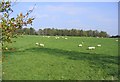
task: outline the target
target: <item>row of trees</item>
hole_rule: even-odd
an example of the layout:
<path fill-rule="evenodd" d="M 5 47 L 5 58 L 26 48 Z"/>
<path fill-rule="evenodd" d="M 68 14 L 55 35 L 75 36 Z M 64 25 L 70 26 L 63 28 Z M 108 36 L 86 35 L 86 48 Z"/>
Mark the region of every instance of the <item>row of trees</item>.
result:
<path fill-rule="evenodd" d="M 32 28 L 23 28 L 16 31 L 17 33 L 29 35 L 41 35 L 54 36 L 58 35 L 59 36 L 78 36 L 93 37 L 109 37 L 109 36 L 106 32 L 102 31 L 99 32 L 98 30 L 90 30 L 84 31 L 86 30 L 71 29 L 70 30 L 66 29 L 59 29 L 51 28 L 39 29 L 37 32 L 34 28 L 30 27 Z"/>

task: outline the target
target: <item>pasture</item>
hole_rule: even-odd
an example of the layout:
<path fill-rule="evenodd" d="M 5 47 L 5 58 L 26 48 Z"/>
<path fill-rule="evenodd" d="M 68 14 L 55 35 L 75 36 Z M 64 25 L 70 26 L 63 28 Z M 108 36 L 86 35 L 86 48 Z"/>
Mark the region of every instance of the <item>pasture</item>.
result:
<path fill-rule="evenodd" d="M 9 51 L 10 50 L 3 52 L 3 56 L 5 56 L 4 60 L 3 61 L 3 72 L 4 72 L 3 76 L 3 80 L 117 80 L 118 78 L 118 42 L 113 38 L 103 38 L 83 37 L 70 37 L 66 36 L 67 39 L 65 39 L 60 36 L 60 38 L 56 40 L 55 36 L 48 37 L 29 35 L 28 35 L 14 39 L 16 42 L 12 44 L 11 45 L 10 43 L 8 48 L 15 48 L 15 50 Z M 44 47 L 40 47 L 35 44 L 36 42 L 44 44 Z M 88 46 L 93 46 L 96 48 L 93 50 L 87 50 Z M 82 44 L 82 47 L 78 47 L 79 44 Z M 101 47 L 97 47 L 98 44 L 101 44 Z"/>

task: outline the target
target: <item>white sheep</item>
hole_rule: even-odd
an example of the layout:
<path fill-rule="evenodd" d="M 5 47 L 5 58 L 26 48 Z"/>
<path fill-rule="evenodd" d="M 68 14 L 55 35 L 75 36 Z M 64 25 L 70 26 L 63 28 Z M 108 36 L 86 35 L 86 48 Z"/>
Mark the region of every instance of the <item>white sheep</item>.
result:
<path fill-rule="evenodd" d="M 82 47 L 82 44 L 77 45 L 80 47 Z"/>
<path fill-rule="evenodd" d="M 55 39 L 58 39 L 56 36 Z"/>
<path fill-rule="evenodd" d="M 63 35 L 62 38 L 64 38 Z"/>
<path fill-rule="evenodd" d="M 96 46 L 101 47 L 101 45 L 99 44 Z"/>
<path fill-rule="evenodd" d="M 64 38 L 67 40 L 69 38 Z"/>
<path fill-rule="evenodd" d="M 89 50 L 94 50 L 96 48 L 94 47 L 88 47 Z"/>
<path fill-rule="evenodd" d="M 50 38 L 50 36 L 47 37 Z"/>
<path fill-rule="evenodd" d="M 38 44 L 42 47 L 44 47 L 44 44 L 40 44 L 42 43 Z"/>
<path fill-rule="evenodd" d="M 5 49 L 8 50 L 7 46 Z"/>
<path fill-rule="evenodd" d="M 37 47 L 38 45 L 40 44 L 36 42 Z"/>
<path fill-rule="evenodd" d="M 61 37 L 56 37 L 54 38 L 59 39 Z"/>
<path fill-rule="evenodd" d="M 36 43 L 36 46 L 39 46 L 44 47 L 44 44 L 38 43 Z"/>
<path fill-rule="evenodd" d="M 118 41 L 117 39 L 116 41 Z"/>

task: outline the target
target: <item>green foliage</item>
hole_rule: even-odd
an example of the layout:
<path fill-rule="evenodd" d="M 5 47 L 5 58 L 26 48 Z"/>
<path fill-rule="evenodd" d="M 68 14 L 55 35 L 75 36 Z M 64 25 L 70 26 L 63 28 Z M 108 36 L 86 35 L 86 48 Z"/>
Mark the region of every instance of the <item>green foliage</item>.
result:
<path fill-rule="evenodd" d="M 2 30 L 2 35 L 0 39 L 2 43 L 3 47 L 5 43 L 12 43 L 13 42 L 11 38 L 19 37 L 17 36 L 20 35 L 16 32 L 17 30 L 22 28 L 23 26 L 27 26 L 28 24 L 32 24 L 32 22 L 34 19 L 35 18 L 30 18 L 28 17 L 29 15 L 32 11 L 33 10 L 29 10 L 24 16 L 22 13 L 18 14 L 16 18 L 15 17 L 11 18 L 10 19 L 10 14 L 14 12 L 13 11 L 11 7 L 12 7 L 11 2 L 9 1 L 5 2 L 4 0 L 0 3 L 0 13 L 2 13 L 2 18 L 0 20 L 1 20 L 0 27 L 1 25 L 0 29 Z"/>

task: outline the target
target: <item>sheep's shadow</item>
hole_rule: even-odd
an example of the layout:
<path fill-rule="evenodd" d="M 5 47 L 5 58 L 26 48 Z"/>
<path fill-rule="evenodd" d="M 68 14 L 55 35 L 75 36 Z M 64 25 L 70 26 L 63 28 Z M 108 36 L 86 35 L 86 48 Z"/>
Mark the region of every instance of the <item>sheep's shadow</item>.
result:
<path fill-rule="evenodd" d="M 12 55 L 13 53 L 16 54 L 14 53 L 19 53 L 30 52 L 35 53 L 37 52 L 36 56 L 37 55 L 41 55 L 37 53 L 46 53 L 52 55 L 59 56 L 57 57 L 64 56 L 64 57 L 69 59 L 72 60 L 76 60 L 80 61 L 81 60 L 88 61 L 93 68 L 95 67 L 105 69 L 108 74 L 112 76 L 118 77 L 118 68 L 114 67 L 115 66 L 110 66 L 110 64 L 118 65 L 118 56 L 112 56 L 104 54 L 89 53 L 86 53 L 74 51 L 70 51 L 59 49 L 44 48 L 31 48 L 24 50 L 20 51 L 10 52 L 5 52 L 6 54 L 8 53 Z M 26 55 L 28 55 L 27 53 Z"/>

